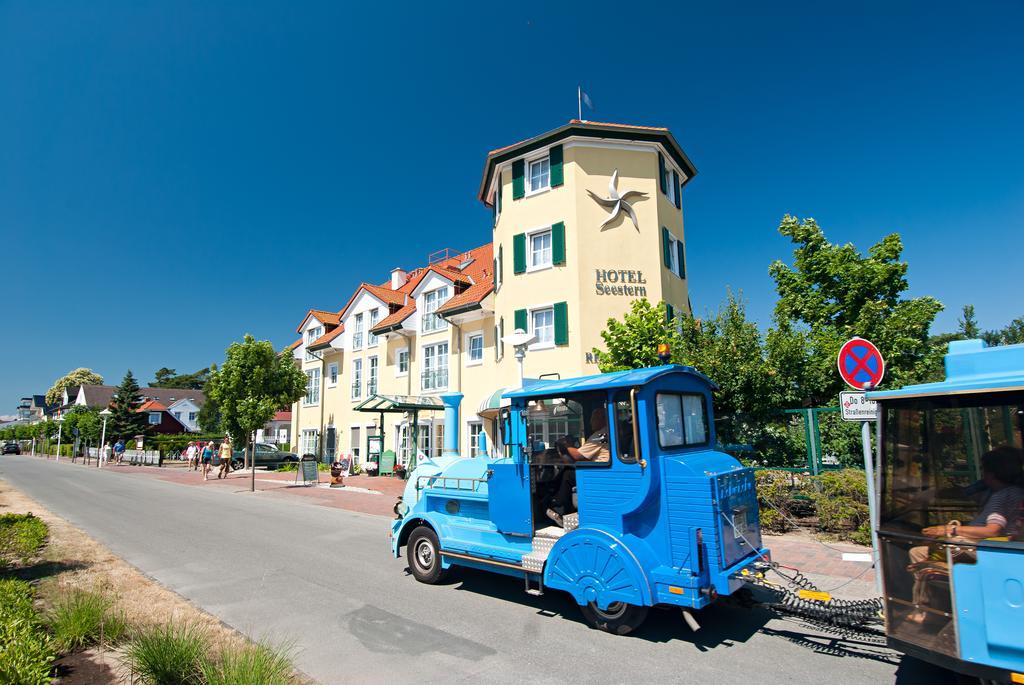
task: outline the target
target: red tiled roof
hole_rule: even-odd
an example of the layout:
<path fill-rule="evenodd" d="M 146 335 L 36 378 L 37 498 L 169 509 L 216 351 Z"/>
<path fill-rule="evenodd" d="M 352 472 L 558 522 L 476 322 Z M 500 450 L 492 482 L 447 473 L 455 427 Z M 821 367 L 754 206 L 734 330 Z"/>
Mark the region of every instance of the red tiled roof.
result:
<path fill-rule="evenodd" d="M 308 346 L 309 349 L 314 349 L 327 346 L 344 331 L 344 325 L 339 325 L 333 329 L 320 337 Z"/>
<path fill-rule="evenodd" d="M 294 350 L 298 348 L 302 343 L 303 342 L 301 338 L 288 345 L 286 349 L 290 350 Z"/>
<path fill-rule="evenodd" d="M 272 420 L 277 421 L 290 421 L 292 417 L 292 411 L 278 411 L 274 416 Z"/>
<path fill-rule="evenodd" d="M 464 291 L 448 300 L 445 304 L 438 308 L 439 313 L 444 313 L 463 308 L 467 305 L 480 302 L 482 300 L 493 291 L 493 281 L 490 277 L 486 279 L 474 284 Z"/>
<path fill-rule="evenodd" d="M 156 400 L 148 400 L 138 407 L 137 412 L 152 411 L 166 411 L 168 407 Z"/>
<path fill-rule="evenodd" d="M 310 316 L 314 316 L 320 321 L 326 325 L 337 325 L 340 320 L 340 313 L 330 312 L 325 310 L 311 309 L 310 308 L 295 331 L 301 332 L 303 326 Z"/>
<path fill-rule="evenodd" d="M 656 127 L 610 122 L 603 122 L 587 120 L 572 119 L 569 123 L 572 124 L 586 124 L 604 126 L 609 126 L 632 129 L 659 131 L 664 132 L 669 130 L 664 127 Z"/>
<path fill-rule="evenodd" d="M 399 309 L 382 320 L 370 330 L 374 333 L 402 322 L 416 310 L 415 305 L 412 299 L 409 304 Z"/>

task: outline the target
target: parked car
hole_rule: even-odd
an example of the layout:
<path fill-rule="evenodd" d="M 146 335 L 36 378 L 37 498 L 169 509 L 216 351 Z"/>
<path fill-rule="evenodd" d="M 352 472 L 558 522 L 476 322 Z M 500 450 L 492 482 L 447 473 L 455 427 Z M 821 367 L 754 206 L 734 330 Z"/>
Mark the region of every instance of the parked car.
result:
<path fill-rule="evenodd" d="M 256 443 L 255 448 L 255 465 L 258 467 L 265 467 L 268 469 L 275 469 L 281 465 L 287 463 L 296 463 L 300 460 L 295 453 L 281 451 L 277 446 L 269 443 Z M 245 457 L 244 450 L 234 450 L 232 461 L 232 467 L 238 469 L 244 467 Z"/>
<path fill-rule="evenodd" d="M 3 446 L 3 454 L 13 454 L 17 455 L 20 454 L 20 447 L 18 443 L 14 441 L 7 441 Z"/>

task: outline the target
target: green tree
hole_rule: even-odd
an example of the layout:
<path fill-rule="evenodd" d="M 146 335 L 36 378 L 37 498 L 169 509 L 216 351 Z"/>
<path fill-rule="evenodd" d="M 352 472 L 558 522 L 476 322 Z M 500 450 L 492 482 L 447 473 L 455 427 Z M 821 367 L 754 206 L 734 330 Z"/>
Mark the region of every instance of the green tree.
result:
<path fill-rule="evenodd" d="M 654 305 L 646 299 L 632 301 L 630 312 L 626 313 L 621 321 L 611 318 L 607 319 L 606 328 L 601 334 L 606 350 L 593 350 L 599 361 L 599 367 L 602 372 L 610 372 L 661 365 L 657 355 L 658 346 L 664 343 L 675 349 L 681 341 L 679 333 L 672 327 L 667 325 L 665 303 Z"/>
<path fill-rule="evenodd" d="M 223 433 L 222 418 L 218 403 L 211 397 L 207 384 L 206 395 L 206 400 L 202 407 L 200 407 L 197 417 L 197 422 L 200 428 L 205 433 L 210 434 Z"/>
<path fill-rule="evenodd" d="M 205 368 L 190 374 L 177 374 L 175 369 L 164 367 L 155 372 L 154 379 L 151 383 L 151 387 L 189 389 L 199 390 L 203 389 L 210 373 L 210 368 Z"/>
<path fill-rule="evenodd" d="M 222 366 L 211 373 L 207 386 L 208 397 L 217 403 L 221 414 L 222 424 L 236 446 L 247 447 L 251 434 L 265 425 L 280 407 L 290 405 L 306 393 L 307 376 L 296 366 L 290 354 L 276 352 L 269 341 L 257 341 L 248 333 L 241 343 L 234 343 L 226 350 L 226 358 Z"/>
<path fill-rule="evenodd" d="M 858 335 L 873 341 L 885 355 L 887 367 L 885 386 L 896 387 L 923 379 L 934 362 L 935 350 L 929 343 L 929 329 L 943 305 L 931 297 L 905 298 L 907 263 L 901 260 L 903 247 L 899 234 L 890 234 L 869 248 L 865 257 L 851 244 L 839 245 L 830 243 L 814 219 L 801 220 L 786 214 L 778 230 L 795 244 L 793 266 L 777 261 L 770 266 L 769 272 L 775 282 L 779 297 L 775 310 L 776 323 L 780 330 L 798 331 L 806 336 L 807 363 L 800 381 L 804 402 L 814 405 L 834 404 L 843 384 L 835 369 L 836 356 L 843 341 Z"/>
<path fill-rule="evenodd" d="M 121 383 L 116 389 L 110 407 L 112 414 L 108 422 L 108 429 L 112 436 L 126 440 L 130 439 L 136 435 L 144 434 L 148 427 L 146 414 L 137 411 L 142 403 L 139 386 L 132 372 L 128 370 Z"/>
<path fill-rule="evenodd" d="M 976 320 L 975 313 L 975 309 L 973 305 L 963 305 L 961 318 L 958 322 L 958 334 L 961 339 L 974 339 L 980 337 L 981 332 Z"/>
<path fill-rule="evenodd" d="M 1010 322 L 1008 325 L 1000 329 L 985 332 L 981 336 L 989 346 L 1019 344 L 1024 343 L 1024 317 L 1019 317 Z"/>
<path fill-rule="evenodd" d="M 62 394 L 65 388 L 81 385 L 99 385 L 103 383 L 103 377 L 95 373 L 91 369 L 85 368 L 77 368 L 64 376 L 56 380 L 47 392 L 45 398 L 48 405 L 60 404 L 62 400 Z"/>

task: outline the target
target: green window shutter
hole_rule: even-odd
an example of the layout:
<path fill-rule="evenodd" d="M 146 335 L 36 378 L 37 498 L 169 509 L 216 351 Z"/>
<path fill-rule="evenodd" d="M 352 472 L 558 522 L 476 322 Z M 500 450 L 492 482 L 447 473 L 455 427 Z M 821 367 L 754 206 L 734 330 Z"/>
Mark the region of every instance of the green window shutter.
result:
<path fill-rule="evenodd" d="M 503 186 L 501 182 L 501 178 L 499 173 L 497 186 L 495 196 L 496 194 L 496 207 L 499 214 L 502 210 L 502 194 Z"/>
<path fill-rule="evenodd" d="M 514 328 L 523 331 L 528 331 L 528 317 L 526 309 L 517 309 L 514 313 Z"/>
<path fill-rule="evenodd" d="M 492 223 L 496 225 L 498 215 L 497 208 L 497 204 L 495 203 L 492 207 Z"/>
<path fill-rule="evenodd" d="M 676 243 L 679 272 L 678 274 L 680 278 L 686 278 L 684 247 L 683 241 L 677 241 Z"/>
<path fill-rule="evenodd" d="M 564 182 L 563 165 L 563 148 L 561 145 L 551 146 L 549 153 L 549 171 L 550 185 L 552 188 L 562 186 Z"/>
<path fill-rule="evenodd" d="M 670 234 L 667 228 L 662 227 L 662 238 L 663 258 L 664 266 L 669 269 L 671 269 L 671 258 L 672 260 L 671 249 Z"/>
<path fill-rule="evenodd" d="M 671 323 L 674 317 L 674 310 L 671 304 L 666 303 L 666 322 Z"/>
<path fill-rule="evenodd" d="M 554 304 L 554 341 L 557 346 L 561 346 L 568 345 L 569 340 L 568 333 L 568 327 L 567 302 L 559 302 Z"/>
<path fill-rule="evenodd" d="M 679 182 L 679 177 L 676 171 L 674 169 L 671 174 L 675 197 L 675 205 L 677 209 L 681 209 L 681 186 Z"/>
<path fill-rule="evenodd" d="M 503 248 L 500 244 L 499 246 L 496 271 L 497 285 L 500 286 L 503 282 Z"/>
<path fill-rule="evenodd" d="M 665 195 L 667 192 L 665 170 L 665 164 L 663 156 L 659 151 L 658 156 L 658 179 L 660 191 Z"/>
<path fill-rule="evenodd" d="M 513 249 L 514 253 L 513 257 L 515 274 L 520 274 L 526 272 L 526 237 L 525 233 L 520 233 L 513 236 Z"/>
<path fill-rule="evenodd" d="M 552 263 L 555 265 L 564 265 L 566 261 L 565 240 L 565 229 L 564 222 L 557 222 L 552 227 Z"/>
<path fill-rule="evenodd" d="M 518 160 L 513 162 L 512 166 L 513 184 L 513 199 L 520 199 L 524 197 L 525 193 L 525 164 L 524 160 Z"/>

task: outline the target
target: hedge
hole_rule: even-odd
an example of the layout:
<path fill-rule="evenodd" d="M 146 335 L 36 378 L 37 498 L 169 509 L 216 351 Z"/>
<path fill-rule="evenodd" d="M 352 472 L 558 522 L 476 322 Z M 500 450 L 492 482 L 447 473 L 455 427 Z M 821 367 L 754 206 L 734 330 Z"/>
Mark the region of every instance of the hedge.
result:
<path fill-rule="evenodd" d="M 784 533 L 800 524 L 811 523 L 806 519 L 816 519 L 816 529 L 859 544 L 870 545 L 870 535 L 866 479 L 863 470 L 845 469 L 812 476 L 776 470 L 760 470 L 756 475 L 762 529 L 771 532 Z"/>

